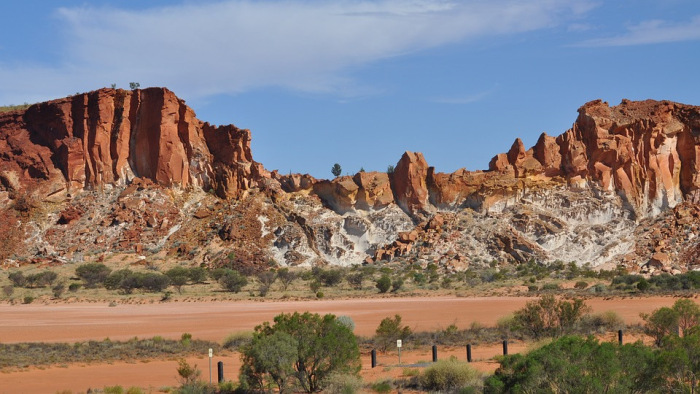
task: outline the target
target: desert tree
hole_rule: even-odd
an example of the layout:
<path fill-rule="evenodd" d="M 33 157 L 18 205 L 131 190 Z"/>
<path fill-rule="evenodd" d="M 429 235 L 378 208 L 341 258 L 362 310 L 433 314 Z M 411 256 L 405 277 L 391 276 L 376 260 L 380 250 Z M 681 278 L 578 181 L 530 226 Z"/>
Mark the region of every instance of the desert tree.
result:
<path fill-rule="evenodd" d="M 335 163 L 332 167 L 331 169 L 331 173 L 336 177 L 340 176 L 342 172 L 342 169 L 339 163 Z"/>
<path fill-rule="evenodd" d="M 242 350 L 243 363 L 240 375 L 242 387 L 251 390 L 263 390 L 268 383 L 276 385 L 281 393 L 297 389 L 290 384 L 292 380 L 297 383 L 300 390 L 309 393 L 322 390 L 333 373 L 357 374 L 361 368 L 359 347 L 356 338 L 348 326 L 342 323 L 332 313 L 324 316 L 307 312 L 301 314 L 297 312 L 291 314 L 282 314 L 275 317 L 273 323 L 266 322 L 256 328 L 251 343 Z"/>

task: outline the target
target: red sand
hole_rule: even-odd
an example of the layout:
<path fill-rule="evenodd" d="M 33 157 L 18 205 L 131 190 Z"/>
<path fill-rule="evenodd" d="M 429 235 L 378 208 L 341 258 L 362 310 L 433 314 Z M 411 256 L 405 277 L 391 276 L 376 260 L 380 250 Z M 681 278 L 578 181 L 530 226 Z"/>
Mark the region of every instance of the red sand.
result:
<path fill-rule="evenodd" d="M 93 339 L 100 340 L 108 337 L 113 340 L 122 340 L 135 337 L 147 338 L 157 335 L 169 338 L 179 338 L 183 332 L 190 332 L 194 338 L 222 341 L 228 334 L 239 331 L 250 331 L 257 325 L 283 312 L 306 311 L 350 316 L 356 322 L 356 334 L 368 336 L 373 334 L 381 319 L 396 314 L 402 315 L 404 322 L 417 332 L 444 328 L 451 324 L 466 328 L 475 321 L 488 325 L 522 307 L 531 298 L 523 297 L 436 297 L 432 298 L 389 298 L 269 302 L 177 302 L 137 305 L 129 304 L 110 307 L 106 304 L 0 305 L 0 340 L 5 343 L 16 342 L 72 342 Z M 150 387 L 156 393 L 160 387 L 177 385 L 176 360 L 90 365 L 71 365 L 67 368 L 53 367 L 17 372 L 0 372 L 0 393 L 41 393 L 67 389 L 79 392 L 111 385 Z M 670 305 L 676 300 L 671 297 L 592 299 L 585 302 L 596 312 L 615 311 L 628 323 L 640 323 L 639 313 Z M 499 346 L 475 350 L 474 357 L 483 361 L 474 365 L 481 370 L 492 371 L 496 365 L 485 360 L 501 352 Z M 224 358 L 227 379 L 234 379 L 240 362 L 237 357 Z M 422 352 L 405 353 L 401 359 L 406 362 L 430 359 L 429 348 Z M 363 358 L 365 381 L 377 380 L 380 368 L 369 370 L 369 360 L 366 354 Z M 464 359 L 465 349 L 446 350 L 440 353 L 441 358 L 453 353 Z M 204 377 L 208 381 L 208 359 L 197 360 Z M 380 376 L 394 376 L 404 368 L 392 368 Z M 398 360 L 388 361 L 387 355 L 380 355 L 380 364 L 395 364 Z M 511 352 L 521 350 L 524 344 L 512 344 Z M 214 357 L 214 364 L 221 359 Z"/>

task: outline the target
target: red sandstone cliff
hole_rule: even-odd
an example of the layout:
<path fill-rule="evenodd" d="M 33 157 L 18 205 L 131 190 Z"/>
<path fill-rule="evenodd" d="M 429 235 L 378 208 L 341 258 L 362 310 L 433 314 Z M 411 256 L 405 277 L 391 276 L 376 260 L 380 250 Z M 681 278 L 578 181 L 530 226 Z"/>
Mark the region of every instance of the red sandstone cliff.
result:
<path fill-rule="evenodd" d="M 264 171 L 262 167 L 253 161 L 250 149 L 250 132 L 231 126 L 215 127 L 196 119 L 194 112 L 170 91 L 161 87 L 133 91 L 105 89 L 34 105 L 23 111 L 0 114 L 0 178 L 7 188 L 17 189 L 51 180 L 53 192 L 63 183 L 69 191 L 74 192 L 84 188 L 96 188 L 108 185 L 123 185 L 136 177 L 148 178 L 161 185 L 197 186 L 206 190 L 213 189 L 222 197 L 236 197 L 251 187 Z"/>
<path fill-rule="evenodd" d="M 579 109 L 579 115 L 572 128 L 555 138 L 543 134 L 534 147 L 526 151 L 518 138 L 508 153 L 495 156 L 490 163 L 491 170 L 521 178 L 540 176 L 565 178 L 570 186 L 581 188 L 598 187 L 603 190 L 617 191 L 641 214 L 658 212 L 663 209 L 674 206 L 685 199 L 700 202 L 700 108 L 671 102 L 650 100 L 638 102 L 624 100 L 619 106 L 609 107 L 607 103 L 598 100 L 587 103 Z"/>
<path fill-rule="evenodd" d="M 664 101 L 623 102 L 614 108 L 597 99 L 582 106 L 573 127 L 556 138 L 543 133 L 533 148 L 526 149 L 520 139 L 516 139 L 508 152 L 496 155 L 491 161 L 488 172 L 459 170 L 450 174 L 436 173 L 420 153 L 405 152 L 391 175 L 375 172 L 327 180 L 317 180 L 307 175 L 272 176 L 283 192 L 305 191 L 317 195 L 330 207 L 339 212 L 355 209 L 376 209 L 395 203 L 410 214 L 422 216 L 437 208 L 471 207 L 483 210 L 527 187 L 537 187 L 550 182 L 565 182 L 571 187 L 617 191 L 641 215 L 652 214 L 685 200 L 700 201 L 700 111 L 697 107 Z M 261 178 L 269 178 L 261 164 L 253 160 L 250 148 L 250 132 L 231 125 L 218 127 L 200 121 L 184 102 L 167 89 L 151 88 L 133 91 L 106 89 L 34 105 L 26 110 L 0 114 L 0 179 L 7 188 L 19 188 L 42 181 L 53 181 L 52 192 L 63 182 L 69 191 L 123 184 L 136 177 L 148 178 L 161 185 L 197 186 L 207 190 L 213 189 L 221 197 L 234 198 L 258 184 Z"/>
<path fill-rule="evenodd" d="M 451 269 L 462 269 L 478 261 L 576 260 L 596 265 L 622 262 L 632 267 L 648 263 L 650 255 L 666 256 L 666 272 L 698 266 L 697 255 L 700 220 L 693 203 L 700 202 L 700 107 L 662 101 L 624 102 L 614 107 L 597 100 L 584 105 L 571 129 L 556 137 L 543 134 L 531 149 L 517 138 L 507 152 L 494 156 L 487 171 L 436 172 L 419 152 L 404 152 L 393 173 L 365 172 L 323 181 L 309 175 L 269 173 L 251 157 L 250 132 L 231 126 L 213 126 L 196 119 L 194 112 L 168 89 L 153 88 L 133 91 L 105 89 L 39 104 L 24 110 L 0 114 L 0 234 L 0 259 L 13 255 L 70 257 L 85 251 L 155 253 L 167 247 L 169 255 L 184 256 L 198 263 L 214 264 L 236 255 L 236 264 L 262 265 L 273 259 L 286 264 L 347 264 L 398 258 L 419 262 L 433 261 Z M 168 189 L 173 186 L 196 191 L 178 197 Z M 214 191 L 219 197 L 238 200 L 232 205 L 197 190 Z M 31 216 L 30 212 L 40 207 L 43 215 Z M 82 191 L 111 190 L 102 194 Z M 42 199 L 54 203 L 41 206 Z"/>

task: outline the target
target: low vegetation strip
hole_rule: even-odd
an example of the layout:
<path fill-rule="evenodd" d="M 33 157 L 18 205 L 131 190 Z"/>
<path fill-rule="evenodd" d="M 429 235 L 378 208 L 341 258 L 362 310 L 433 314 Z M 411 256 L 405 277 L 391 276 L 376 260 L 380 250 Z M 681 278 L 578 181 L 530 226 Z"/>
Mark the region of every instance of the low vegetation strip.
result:
<path fill-rule="evenodd" d="M 44 366 L 83 362 L 128 361 L 143 360 L 167 357 L 182 357 L 194 354 L 207 354 L 209 347 L 217 351 L 222 347 L 215 342 L 191 339 L 190 334 L 184 334 L 181 340 L 172 340 L 155 337 L 148 339 L 134 339 L 127 341 L 110 341 L 112 340 L 77 342 L 72 344 L 66 343 L 32 343 L 0 344 L 0 370 L 11 368 L 24 368 L 32 366 Z"/>
<path fill-rule="evenodd" d="M 17 105 L 10 105 L 0 106 L 0 113 L 4 112 L 8 112 L 18 110 L 22 110 L 26 109 L 31 105 L 27 103 L 23 103 L 25 104 Z"/>

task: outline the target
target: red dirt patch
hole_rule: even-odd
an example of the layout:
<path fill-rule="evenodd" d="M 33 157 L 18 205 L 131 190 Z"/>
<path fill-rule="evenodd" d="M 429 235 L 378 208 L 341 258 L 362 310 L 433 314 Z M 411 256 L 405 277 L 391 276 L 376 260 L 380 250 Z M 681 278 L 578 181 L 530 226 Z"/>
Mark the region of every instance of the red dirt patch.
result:
<path fill-rule="evenodd" d="M 104 304 L 0 305 L 0 336 L 3 342 L 73 342 L 94 339 L 124 340 L 135 337 L 146 338 L 158 335 L 168 338 L 179 338 L 183 332 L 190 332 L 194 338 L 222 341 L 228 334 L 239 331 L 250 331 L 257 325 L 283 312 L 306 311 L 350 316 L 356 322 L 356 334 L 370 336 L 384 317 L 401 314 L 404 322 L 416 331 L 436 330 L 454 324 L 463 329 L 475 321 L 488 325 L 522 307 L 531 298 L 523 297 L 437 297 L 433 298 L 378 298 L 370 299 L 270 302 L 214 302 L 108 306 Z M 160 387 L 177 385 L 176 360 L 155 360 L 146 362 L 81 365 L 70 365 L 66 368 L 55 366 L 43 369 L 32 368 L 27 371 L 0 373 L 3 392 L 52 392 L 65 389 L 80 391 L 112 385 L 150 387 L 155 393 Z M 628 323 L 639 323 L 639 312 L 650 312 L 662 306 L 670 306 L 676 299 L 671 297 L 647 297 L 639 298 L 591 299 L 586 301 L 595 312 L 615 311 Z M 370 369 L 369 354 L 363 355 L 363 374 L 365 381 L 373 382 L 381 377 L 400 376 L 404 367 L 394 366 L 398 361 L 395 353 L 379 354 L 380 368 Z M 490 359 L 501 352 L 500 345 L 474 346 L 475 367 L 483 371 L 493 371 L 497 365 Z M 402 363 L 431 360 L 430 347 L 423 350 L 402 353 Z M 224 357 L 226 379 L 235 379 L 240 362 L 237 356 Z M 465 360 L 465 348 L 439 349 L 439 359 L 453 355 Z M 191 358 L 203 372 L 203 378 L 208 381 L 208 361 L 206 357 L 201 359 Z M 513 343 L 508 347 L 511 353 L 521 351 L 526 344 Z M 214 363 L 222 359 L 215 356 Z"/>

